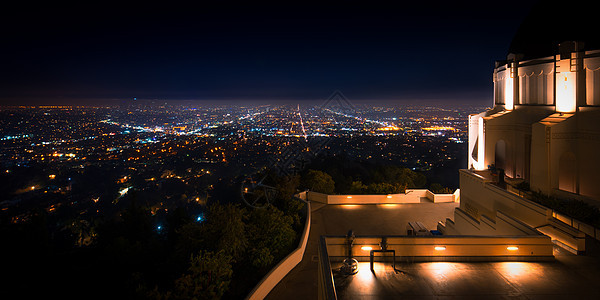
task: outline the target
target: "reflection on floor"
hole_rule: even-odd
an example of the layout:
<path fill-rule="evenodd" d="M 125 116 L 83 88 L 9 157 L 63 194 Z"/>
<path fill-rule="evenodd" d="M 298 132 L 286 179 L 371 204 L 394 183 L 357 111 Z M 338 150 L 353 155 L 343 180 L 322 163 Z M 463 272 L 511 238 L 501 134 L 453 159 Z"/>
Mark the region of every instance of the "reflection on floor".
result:
<path fill-rule="evenodd" d="M 368 262 L 360 262 L 358 274 L 347 276 L 335 271 L 334 278 L 338 299 L 386 299 L 407 298 L 412 299 L 463 298 L 467 297 L 480 299 L 513 297 L 520 298 L 545 298 L 549 295 L 555 298 L 573 297 L 594 298 L 600 293 L 598 282 L 599 265 L 597 259 L 590 260 L 586 263 L 579 257 L 565 255 L 557 257 L 557 262 L 434 262 L 397 263 L 397 270 L 393 269 L 391 263 L 376 262 L 372 273 Z M 340 264 L 336 263 L 331 266 L 337 271 Z"/>

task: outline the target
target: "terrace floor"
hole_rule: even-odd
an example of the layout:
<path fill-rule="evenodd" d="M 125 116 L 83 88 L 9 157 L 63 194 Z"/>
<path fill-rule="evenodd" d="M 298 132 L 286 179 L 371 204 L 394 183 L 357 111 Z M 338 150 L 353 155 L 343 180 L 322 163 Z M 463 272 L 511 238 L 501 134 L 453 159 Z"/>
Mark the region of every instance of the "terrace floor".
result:
<path fill-rule="evenodd" d="M 597 283 L 600 278 L 600 259 L 572 255 L 564 252 L 553 262 L 435 262 L 401 263 L 395 267 L 403 272 L 396 272 L 390 264 L 374 263 L 374 273 L 369 268 L 369 262 L 360 262 L 358 274 L 348 276 L 336 272 L 334 279 L 338 299 L 491 299 L 504 299 L 508 298 L 527 299 L 596 299 L 600 291 L 600 287 Z M 339 269 L 339 263 L 332 265 L 334 269 Z"/>
<path fill-rule="evenodd" d="M 556 261 L 550 262 L 433 262 L 397 263 L 396 268 L 404 272 L 398 273 L 392 269 L 391 264 L 375 263 L 373 273 L 369 270 L 369 262 L 359 263 L 359 271 L 356 275 L 346 276 L 334 271 L 339 268 L 339 263 L 332 263 L 336 291 L 339 299 L 394 299 L 398 298 L 421 299 L 480 299 L 484 298 L 553 299 L 561 299 L 577 295 L 584 299 L 595 298 L 600 294 L 600 258 L 591 256 L 575 256 L 555 246 Z M 324 205 L 313 202 L 311 229 L 303 260 L 272 290 L 266 299 L 317 299 L 318 258 L 317 253 L 319 237 L 323 235 L 344 235 L 352 228 L 356 235 L 404 235 L 408 221 L 420 221 L 430 229 L 435 229 L 438 221 L 444 221 L 448 217 L 452 218 L 457 203 L 427 203 L 384 205 Z"/>

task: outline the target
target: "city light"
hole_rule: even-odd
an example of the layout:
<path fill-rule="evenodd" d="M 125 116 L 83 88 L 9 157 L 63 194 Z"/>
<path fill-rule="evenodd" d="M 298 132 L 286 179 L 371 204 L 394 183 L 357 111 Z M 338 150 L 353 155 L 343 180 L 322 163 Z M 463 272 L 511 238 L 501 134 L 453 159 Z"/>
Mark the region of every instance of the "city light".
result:
<path fill-rule="evenodd" d="M 120 197 L 124 196 L 130 189 L 130 187 L 126 187 L 126 188 L 121 189 L 119 192 Z"/>

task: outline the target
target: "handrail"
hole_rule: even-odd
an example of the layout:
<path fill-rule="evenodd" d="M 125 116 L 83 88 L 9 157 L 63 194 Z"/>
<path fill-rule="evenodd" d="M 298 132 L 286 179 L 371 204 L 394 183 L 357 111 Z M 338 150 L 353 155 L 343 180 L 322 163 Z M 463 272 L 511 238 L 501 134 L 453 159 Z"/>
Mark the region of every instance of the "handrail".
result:
<path fill-rule="evenodd" d="M 337 298 L 332 271 L 327 250 L 327 246 L 325 236 L 321 236 L 320 238 L 318 250 L 319 252 L 319 266 L 322 277 L 319 277 L 321 290 L 319 291 L 320 295 L 319 299 L 330 300 L 336 300 Z"/>

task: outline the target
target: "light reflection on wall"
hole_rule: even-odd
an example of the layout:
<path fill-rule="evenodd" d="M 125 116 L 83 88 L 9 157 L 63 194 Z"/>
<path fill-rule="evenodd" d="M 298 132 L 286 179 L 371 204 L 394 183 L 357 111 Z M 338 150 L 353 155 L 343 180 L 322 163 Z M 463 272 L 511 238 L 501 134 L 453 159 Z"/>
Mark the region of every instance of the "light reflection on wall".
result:
<path fill-rule="evenodd" d="M 575 112 L 576 108 L 576 95 L 575 91 L 576 73 L 572 72 L 562 72 L 556 74 L 557 78 L 556 87 L 556 111 L 569 113 L 570 112 Z"/>
<path fill-rule="evenodd" d="M 504 102 L 504 106 L 506 110 L 513 110 L 514 104 L 514 89 L 513 80 L 514 80 L 511 76 L 507 76 L 505 83 Z M 506 71 L 510 74 L 510 68 Z"/>
<path fill-rule="evenodd" d="M 475 169 L 480 170 L 484 170 L 485 168 L 485 146 L 484 125 L 484 121 L 483 117 L 479 117 L 478 122 L 478 143 L 477 148 L 478 146 L 477 161 L 475 166 Z"/>

